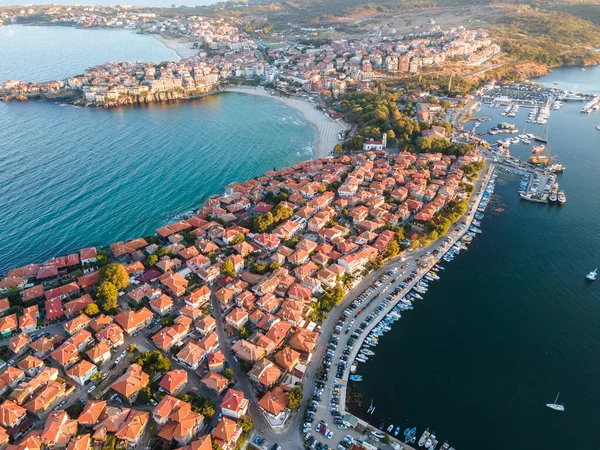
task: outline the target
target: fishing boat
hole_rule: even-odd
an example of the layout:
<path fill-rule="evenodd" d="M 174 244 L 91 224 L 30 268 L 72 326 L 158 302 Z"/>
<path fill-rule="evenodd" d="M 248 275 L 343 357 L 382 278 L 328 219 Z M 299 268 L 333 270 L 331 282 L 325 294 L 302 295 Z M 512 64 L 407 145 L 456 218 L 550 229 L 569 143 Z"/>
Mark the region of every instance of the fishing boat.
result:
<path fill-rule="evenodd" d="M 564 411 L 565 409 L 563 404 L 559 404 L 557 403 L 560 393 L 558 393 L 553 403 L 546 404 L 547 407 L 554 410 L 559 411 Z"/>
<path fill-rule="evenodd" d="M 350 375 L 349 380 L 351 381 L 358 382 L 362 381 L 362 376 L 360 375 Z"/>
<path fill-rule="evenodd" d="M 596 126 L 596 130 L 600 130 L 600 124 L 599 122 Z"/>
<path fill-rule="evenodd" d="M 424 432 L 420 438 L 418 442 L 419 447 L 423 447 L 427 441 L 430 435 L 429 429 L 427 428 Z"/>
<path fill-rule="evenodd" d="M 354 361 L 351 366 L 350 368 L 350 372 L 353 373 L 355 373 L 357 369 L 358 365 L 356 361 Z"/>
<path fill-rule="evenodd" d="M 597 273 L 598 267 L 591 272 L 586 275 L 586 279 L 591 281 L 595 281 L 597 278 Z"/>

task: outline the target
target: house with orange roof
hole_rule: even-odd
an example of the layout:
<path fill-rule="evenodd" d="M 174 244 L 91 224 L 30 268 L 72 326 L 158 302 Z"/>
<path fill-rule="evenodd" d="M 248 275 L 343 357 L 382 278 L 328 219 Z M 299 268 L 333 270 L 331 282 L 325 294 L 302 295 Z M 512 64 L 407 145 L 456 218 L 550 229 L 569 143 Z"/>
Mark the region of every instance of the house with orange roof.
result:
<path fill-rule="evenodd" d="M 106 406 L 105 412 L 101 415 L 100 420 L 97 424 L 93 426 L 94 434 L 93 432 L 92 438 L 97 442 L 104 442 L 108 436 L 117 432 L 120 427 L 124 424 L 129 414 L 132 410 L 128 408 Z"/>
<path fill-rule="evenodd" d="M 35 356 L 39 358 L 44 358 L 54 350 L 54 343 L 52 339 L 49 339 L 43 336 L 30 343 L 30 347 L 33 351 Z"/>
<path fill-rule="evenodd" d="M 277 386 L 273 390 L 269 391 L 259 400 L 258 405 L 263 411 L 270 425 L 275 428 L 278 428 L 283 426 L 288 416 L 286 408 L 286 394 L 281 386 Z"/>
<path fill-rule="evenodd" d="M 190 339 L 181 350 L 177 353 L 176 358 L 180 363 L 188 367 L 193 370 L 197 370 L 204 358 L 206 353 L 204 349 L 196 342 Z"/>
<path fill-rule="evenodd" d="M 29 401 L 28 401 L 22 406 L 29 412 L 39 417 L 51 408 L 53 404 L 54 404 L 65 396 L 66 392 L 66 385 L 62 382 L 51 380 L 44 386 L 35 392 Z"/>
<path fill-rule="evenodd" d="M 16 335 L 9 339 L 9 348 L 15 355 L 19 355 L 29 348 L 29 344 L 32 342 L 31 338 L 28 334 L 24 333 L 19 333 L 21 334 Z"/>
<path fill-rule="evenodd" d="M 302 353 L 311 353 L 316 345 L 318 338 L 318 333 L 305 329 L 300 328 L 296 330 L 291 337 L 288 343 L 290 347 Z"/>
<path fill-rule="evenodd" d="M 84 275 L 77 278 L 77 285 L 83 290 L 98 285 L 100 282 L 100 274 L 97 270 L 96 272 L 92 272 Z"/>
<path fill-rule="evenodd" d="M 80 385 L 83 386 L 98 370 L 96 365 L 86 360 L 81 360 L 66 371 L 67 376 L 68 376 Z"/>
<path fill-rule="evenodd" d="M 172 299 L 167 294 L 161 294 L 158 298 L 154 299 L 149 302 L 149 306 L 157 313 L 161 316 L 163 316 L 168 313 L 172 310 L 174 305 Z"/>
<path fill-rule="evenodd" d="M 214 442 L 223 450 L 234 450 L 242 434 L 242 427 L 236 422 L 228 418 L 224 417 L 216 426 L 212 434 Z"/>
<path fill-rule="evenodd" d="M 22 406 L 28 398 L 29 398 L 41 388 L 47 385 L 50 381 L 54 381 L 58 379 L 58 369 L 46 366 L 39 370 L 38 374 L 26 382 L 19 383 L 10 394 L 10 398 Z"/>
<path fill-rule="evenodd" d="M 143 284 L 128 292 L 127 296 L 137 304 L 138 304 L 147 297 L 148 300 L 152 300 L 158 297 L 162 294 L 162 290 L 158 288 L 153 287 L 146 283 Z"/>
<path fill-rule="evenodd" d="M 215 371 L 219 372 L 223 370 L 224 365 L 225 361 L 225 358 L 221 350 L 210 352 L 206 354 L 206 359 L 209 370 Z"/>
<path fill-rule="evenodd" d="M 287 346 L 275 354 L 275 361 L 284 371 L 289 372 L 293 370 L 296 365 L 300 362 L 300 353 L 296 351 L 290 347 Z"/>
<path fill-rule="evenodd" d="M 106 409 L 106 401 L 101 400 L 101 401 L 88 400 L 83 409 L 77 420 L 80 425 L 85 426 L 93 426 L 97 424 L 102 416 Z"/>
<path fill-rule="evenodd" d="M 288 333 L 292 327 L 290 323 L 283 321 L 278 321 L 280 322 L 273 323 L 270 327 L 265 335 L 274 342 L 277 347 L 278 347 L 282 344 Z"/>
<path fill-rule="evenodd" d="M 20 292 L 21 299 L 25 302 L 43 297 L 44 291 L 44 287 L 41 283 L 30 288 L 24 290 Z"/>
<path fill-rule="evenodd" d="M 5 400 L 0 406 L 0 425 L 7 428 L 13 428 L 19 425 L 26 417 L 26 409 L 22 407 L 10 400 Z"/>
<path fill-rule="evenodd" d="M 170 272 L 166 273 L 158 278 L 159 282 L 175 297 L 180 297 L 184 295 L 187 289 L 188 282 L 183 276 L 176 272 Z"/>
<path fill-rule="evenodd" d="M 239 307 L 235 307 L 225 318 L 227 324 L 237 330 L 240 330 L 248 321 L 248 313 Z"/>
<path fill-rule="evenodd" d="M 11 334 L 17 330 L 17 317 L 15 313 L 10 315 L 6 316 L 0 318 L 0 334 L 4 337 L 10 336 Z"/>
<path fill-rule="evenodd" d="M 265 353 L 265 350 L 258 346 L 251 343 L 244 339 L 240 339 L 233 344 L 232 350 L 239 358 L 249 362 L 253 363 L 264 357 Z"/>
<path fill-rule="evenodd" d="M 221 311 L 226 311 L 234 304 L 233 302 L 235 294 L 235 291 L 224 287 L 215 292 L 214 294 L 219 304 Z"/>
<path fill-rule="evenodd" d="M 171 441 L 175 440 L 179 445 L 185 445 L 190 442 L 202 426 L 204 417 L 200 414 L 193 412 L 189 404 L 167 394 L 156 406 L 152 412 L 152 416 L 156 423 L 162 426 L 158 436 L 167 441 Z"/>
<path fill-rule="evenodd" d="M 97 253 L 96 248 L 92 247 L 88 248 L 81 249 L 79 253 L 81 264 L 92 264 L 96 262 L 97 260 Z"/>
<path fill-rule="evenodd" d="M 243 392 L 230 388 L 225 394 L 221 402 L 220 407 L 223 415 L 234 419 L 238 419 L 247 414 L 248 409 L 249 405 L 249 400 L 245 398 Z"/>
<path fill-rule="evenodd" d="M 126 372 L 111 385 L 111 389 L 112 389 L 124 398 L 131 403 L 137 398 L 138 392 L 149 384 L 149 376 L 144 372 L 140 366 L 136 364 L 132 364 L 128 368 Z"/>
<path fill-rule="evenodd" d="M 137 311 L 126 310 L 116 316 L 115 317 L 115 321 L 120 325 L 122 329 L 130 335 L 146 327 L 153 320 L 154 315 L 148 308 L 144 307 Z"/>
<path fill-rule="evenodd" d="M 10 307 L 10 303 L 7 297 L 3 298 L 0 298 L 0 315 L 7 313 Z"/>
<path fill-rule="evenodd" d="M 274 363 L 267 359 L 263 358 L 255 363 L 252 369 L 248 373 L 250 380 L 256 384 L 261 390 L 265 391 L 277 383 L 283 374 L 283 373 Z"/>
<path fill-rule="evenodd" d="M 64 316 L 64 310 L 61 298 L 57 297 L 50 300 L 45 301 L 46 317 L 48 321 L 53 321 Z"/>
<path fill-rule="evenodd" d="M 205 315 L 195 322 L 195 327 L 201 334 L 205 336 L 215 331 L 216 327 L 216 322 L 213 317 L 209 315 Z"/>
<path fill-rule="evenodd" d="M 211 435 L 204 435 L 193 441 L 189 444 L 177 450 L 213 450 L 213 443 Z"/>
<path fill-rule="evenodd" d="M 44 448 L 65 448 L 69 442 L 77 433 L 77 421 L 70 419 L 65 410 L 51 412 L 46 420 L 45 425 L 40 435 Z"/>
<path fill-rule="evenodd" d="M 63 326 L 65 330 L 69 335 L 73 335 L 79 331 L 87 327 L 91 320 L 86 314 L 82 314 L 65 323 Z"/>
<path fill-rule="evenodd" d="M 171 395 L 177 395 L 175 394 L 184 388 L 188 380 L 187 371 L 180 369 L 176 369 L 168 372 L 165 375 L 161 380 L 159 384 L 160 390 L 164 391 Z"/>
<path fill-rule="evenodd" d="M 84 329 L 77 332 L 66 341 L 64 341 L 75 345 L 80 352 L 84 350 L 86 347 L 94 342 L 94 339 L 90 332 Z"/>
<path fill-rule="evenodd" d="M 200 308 L 210 300 L 211 290 L 205 285 L 196 289 L 184 298 L 185 303 L 190 306 L 197 308 Z"/>
<path fill-rule="evenodd" d="M 28 355 L 16 365 L 25 372 L 29 377 L 33 377 L 38 374 L 40 370 L 44 367 L 44 363 L 39 359 L 30 355 Z"/>
<path fill-rule="evenodd" d="M 66 449 L 67 450 L 89 450 L 91 443 L 91 438 L 90 433 L 86 434 L 75 436 L 70 440 Z"/>
<path fill-rule="evenodd" d="M 129 413 L 125 422 L 121 424 L 115 435 L 116 438 L 126 441 L 129 447 L 135 447 L 138 443 L 143 434 L 149 419 L 150 414 L 144 411 L 132 409 Z"/>
<path fill-rule="evenodd" d="M 66 369 L 76 363 L 79 359 L 79 349 L 73 343 L 65 342 L 50 354 L 50 357 L 53 359 L 65 369 Z"/>
<path fill-rule="evenodd" d="M 218 394 L 220 394 L 229 386 L 230 382 L 226 377 L 215 371 L 209 371 L 200 381 L 209 389 L 214 391 Z"/>
<path fill-rule="evenodd" d="M 114 317 L 103 314 L 98 315 L 98 316 L 91 320 L 89 326 L 92 331 L 96 333 L 101 330 L 106 326 L 114 322 Z"/>
<path fill-rule="evenodd" d="M 85 294 L 80 297 L 68 302 L 63 305 L 64 307 L 65 315 L 69 318 L 73 317 L 80 311 L 84 310 L 87 305 L 93 303 L 93 300 L 89 294 Z"/>
<path fill-rule="evenodd" d="M 111 323 L 106 326 L 96 333 L 95 337 L 99 341 L 104 341 L 113 349 L 118 347 L 124 344 L 124 331 L 120 326 L 115 323 Z"/>
<path fill-rule="evenodd" d="M 154 342 L 157 347 L 166 352 L 170 350 L 173 346 L 180 345 L 188 334 L 189 331 L 187 327 L 177 323 L 172 326 L 168 327 L 162 329 L 152 337 L 152 341 Z"/>
<path fill-rule="evenodd" d="M 86 354 L 94 364 L 101 364 L 106 361 L 108 361 L 111 357 L 111 348 L 107 341 L 102 340 L 95 346 L 86 352 Z"/>

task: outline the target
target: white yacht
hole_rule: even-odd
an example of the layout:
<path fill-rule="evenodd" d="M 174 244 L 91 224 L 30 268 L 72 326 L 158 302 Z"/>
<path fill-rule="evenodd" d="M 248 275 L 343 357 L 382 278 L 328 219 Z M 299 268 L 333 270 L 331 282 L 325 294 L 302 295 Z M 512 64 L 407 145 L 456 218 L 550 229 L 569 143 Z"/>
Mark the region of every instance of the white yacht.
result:
<path fill-rule="evenodd" d="M 557 403 L 560 393 L 558 393 L 554 403 L 552 403 L 546 404 L 547 407 L 554 410 L 559 411 L 563 411 L 565 410 L 564 405 L 560 404 Z"/>
<path fill-rule="evenodd" d="M 586 275 L 586 279 L 590 280 L 591 281 L 595 281 L 597 278 L 597 271 L 598 269 L 596 268 L 591 272 Z"/>

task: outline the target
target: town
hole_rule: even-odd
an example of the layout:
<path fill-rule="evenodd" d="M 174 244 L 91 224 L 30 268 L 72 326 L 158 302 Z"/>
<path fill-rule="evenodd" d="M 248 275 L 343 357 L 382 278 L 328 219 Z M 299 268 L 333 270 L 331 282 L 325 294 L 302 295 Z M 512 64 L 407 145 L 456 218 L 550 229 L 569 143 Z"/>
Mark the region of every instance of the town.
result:
<path fill-rule="evenodd" d="M 0 100 L 42 99 L 72 101 L 78 104 L 105 107 L 197 97 L 213 91 L 222 83 L 237 82 L 264 84 L 286 94 L 308 95 L 318 99 L 339 98 L 347 89 L 360 90 L 379 80 L 384 81 L 431 71 L 440 71 L 450 64 L 467 70 L 480 67 L 500 53 L 500 47 L 482 30 L 467 30 L 462 27 L 443 30 L 433 24 L 429 29 L 403 36 L 390 28 L 378 30 L 361 39 L 335 40 L 329 43 L 303 43 L 286 40 L 268 43 L 244 31 L 243 24 L 195 16 L 164 19 L 153 13 L 143 13 L 121 7 L 107 8 L 102 15 L 92 6 L 77 14 L 64 7 L 56 6 L 45 12 L 50 24 L 67 24 L 72 26 L 125 28 L 147 33 L 185 38 L 195 54 L 178 62 L 110 62 L 88 69 L 81 75 L 49 82 L 5 81 L 0 88 Z M 33 6 L 16 14 L 2 13 L 0 17 L 5 23 L 20 23 L 31 17 L 39 17 L 38 11 Z"/>
<path fill-rule="evenodd" d="M 80 450 L 92 448 L 169 448 L 234 450 L 250 442 L 260 448 L 267 436 L 272 447 L 301 448 L 298 431 L 303 409 L 309 402 L 320 361 L 314 354 L 323 351 L 333 322 L 324 320 L 348 293 L 385 262 L 442 236 L 464 213 L 478 173 L 486 164 L 475 150 L 461 156 L 402 152 L 391 154 L 378 150 L 305 162 L 248 181 L 229 185 L 223 195 L 213 197 L 193 213 L 156 230 L 156 234 L 111 244 L 108 248 L 88 248 L 37 264 L 13 269 L 0 282 L 0 329 L 3 339 L 0 389 L 5 399 L 0 406 L 0 440 L 14 449 L 61 447 Z M 276 440 L 291 439 L 287 445 Z"/>

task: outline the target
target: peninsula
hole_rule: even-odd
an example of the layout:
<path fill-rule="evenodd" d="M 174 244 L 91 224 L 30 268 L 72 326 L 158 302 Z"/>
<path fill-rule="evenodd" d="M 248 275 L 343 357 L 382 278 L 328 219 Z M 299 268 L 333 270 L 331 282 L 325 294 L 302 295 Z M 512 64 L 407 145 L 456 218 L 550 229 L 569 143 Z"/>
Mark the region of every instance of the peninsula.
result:
<path fill-rule="evenodd" d="M 14 388 L 0 406 L 2 434 L 25 446 L 37 437 L 27 430 L 59 426 L 48 442 L 124 442 L 134 446 L 174 440 L 178 446 L 238 448 L 245 439 L 266 439 L 287 449 L 301 448 L 297 427 L 307 406 L 324 346 L 318 335 L 329 336 L 348 292 L 380 275 L 384 263 L 401 255 L 411 260 L 423 256 L 418 246 L 439 239 L 467 210 L 477 173 L 486 163 L 474 149 L 463 155 L 370 152 L 306 162 L 241 183 L 235 183 L 190 215 L 156 230 L 156 234 L 111 244 L 108 248 L 86 248 L 81 251 L 11 270 L 0 282 L 2 312 L 0 331 L 4 337 L 3 357 L 10 360 L 0 379 Z"/>

